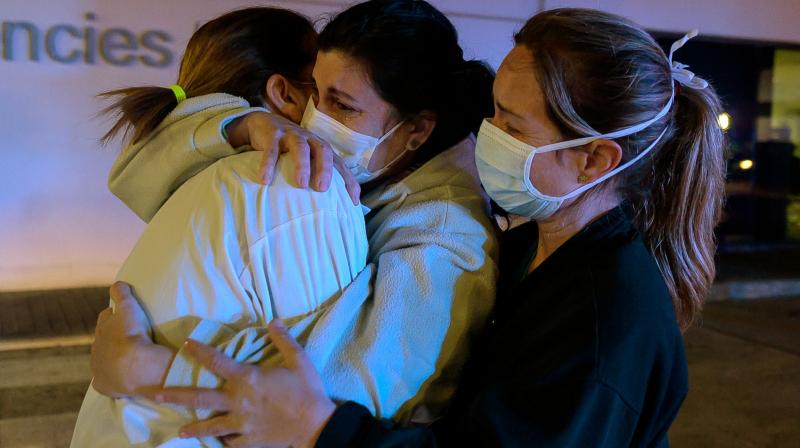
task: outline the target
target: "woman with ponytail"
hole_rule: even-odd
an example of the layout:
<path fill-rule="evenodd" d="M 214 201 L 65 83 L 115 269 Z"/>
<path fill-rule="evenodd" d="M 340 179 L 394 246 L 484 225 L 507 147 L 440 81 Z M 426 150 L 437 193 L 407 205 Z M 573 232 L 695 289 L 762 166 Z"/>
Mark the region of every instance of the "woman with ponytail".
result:
<path fill-rule="evenodd" d="M 483 123 L 477 139 L 476 160 L 482 184 L 493 200 L 508 212 L 532 221 L 504 234 L 500 291 L 489 328 L 473 351 L 448 414 L 428 428 L 396 428 L 392 422 L 378 420 L 357 403 L 335 403 L 328 398 L 307 355 L 278 324 L 269 333 L 287 360 L 286 368 L 263 371 L 249 389 L 250 395 L 271 398 L 249 412 L 245 422 L 261 425 L 247 435 L 254 445 L 270 446 L 289 433 L 318 447 L 450 446 L 667 447 L 667 432 L 688 391 L 687 367 L 681 332 L 697 317 L 714 275 L 714 232 L 724 197 L 725 160 L 723 135 L 714 120 L 721 106 L 711 86 L 672 58 L 675 52 L 695 34 L 689 33 L 665 54 L 649 34 L 625 18 L 594 10 L 558 9 L 533 16 L 515 37 L 516 45 L 503 61 L 494 84 L 495 114 Z M 192 352 L 236 383 L 249 369 L 205 346 L 192 345 Z M 166 389 L 159 399 L 174 403 L 224 405 L 206 390 L 187 396 Z M 213 420 L 185 427 L 186 435 L 208 434 L 218 427 Z"/>
<path fill-rule="evenodd" d="M 136 332 L 131 325 L 114 334 L 124 342 L 113 349 L 139 381 L 181 385 L 181 375 L 167 376 L 159 365 L 171 364 L 180 371 L 181 361 L 173 355 L 187 337 L 224 339 L 224 335 L 267 322 L 276 317 L 318 318 L 314 312 L 339 293 L 362 271 L 366 263 L 367 243 L 362 209 L 353 205 L 342 179 L 337 176 L 328 192 L 318 193 L 292 187 L 285 172 L 291 173 L 288 159 L 281 162 L 274 184 L 267 186 L 260 184 L 260 155 L 251 152 L 234 155 L 199 172 L 182 184 L 151 219 L 116 277 L 131 284 L 138 294 L 136 322 L 143 327 Z M 169 88 L 137 87 L 105 93 L 115 101 L 108 111 L 119 118 L 105 137 L 106 141 L 123 132 L 128 134 L 132 146 L 120 156 L 126 158 L 156 137 L 171 138 L 187 117 L 202 111 L 215 115 L 225 108 L 192 95 L 222 92 L 256 107 L 299 123 L 311 92 L 310 74 L 316 55 L 317 34 L 309 20 L 289 10 L 270 8 L 249 8 L 228 13 L 201 26 L 190 39 L 180 67 L 177 84 Z M 74 447 L 201 445 L 200 441 L 182 441 L 177 438 L 180 425 L 192 420 L 192 414 L 145 400 L 139 388 L 130 388 L 122 381 L 112 398 L 98 394 L 116 390 L 97 376 L 88 390 L 71 440 Z M 214 152 L 161 158 L 146 175 L 155 177 L 173 174 L 176 165 L 188 163 L 196 167 L 213 156 Z M 259 333 L 251 331 L 226 342 L 239 348 L 240 359 L 261 360 L 268 357 L 257 343 Z M 132 305 L 118 303 L 115 311 L 123 315 Z M 144 347 L 131 357 L 125 347 Z M 193 137 L 201 141 L 209 131 L 200 130 Z M 138 195 L 159 194 L 151 189 L 142 189 Z M 190 376 L 198 372 L 185 368 L 181 372 Z"/>
<path fill-rule="evenodd" d="M 286 317 L 290 332 L 303 342 L 313 364 L 322 372 L 324 390 L 341 401 L 355 400 L 375 414 L 401 421 L 429 422 L 440 415 L 450 398 L 473 335 L 484 325 L 495 297 L 497 242 L 487 200 L 480 187 L 474 160 L 474 136 L 483 118 L 491 114 L 493 72 L 480 62 L 465 60 L 455 28 L 442 13 L 423 0 L 374 0 L 357 4 L 338 14 L 319 34 L 317 59 L 311 75 L 316 85 L 302 115 L 288 120 L 242 93 L 222 89 L 218 93 L 182 74 L 179 80 L 194 108 L 191 114 L 183 107 L 168 114 L 153 132 L 134 133 L 138 141 L 124 150 L 112 168 L 109 188 L 152 227 L 200 177 L 232 158 L 264 156 L 269 173 L 266 184 L 273 186 L 288 169 L 293 183 L 308 193 L 310 166 L 330 166 L 335 159 L 341 174 L 315 171 L 310 185 L 325 191 L 332 180 L 348 182 L 364 206 L 369 249 L 366 266 L 340 294 L 287 312 L 265 306 L 258 318 L 232 315 L 231 331 L 221 331 L 202 314 L 190 337 L 211 344 L 239 360 L 255 363 L 263 359 L 252 352 L 266 342 L 257 335 L 273 317 Z M 93 351 L 94 386 L 109 395 L 139 395 L 149 387 L 166 385 L 206 386 L 219 384 L 198 373 L 202 367 L 177 340 L 169 340 L 170 357 L 142 364 L 140 355 L 156 348 L 147 338 L 114 338 L 138 322 L 123 324 L 127 311 L 113 314 L 99 323 Z M 269 239 L 271 247 L 294 247 L 297 257 L 327 260 L 321 248 L 288 237 Z M 228 290 L 208 286 L 213 282 L 201 279 L 179 282 L 181 287 L 209 295 L 200 303 L 212 303 Z M 316 291 L 313 284 L 297 283 L 297 290 L 272 291 L 282 301 L 305 303 L 305 294 Z M 144 277 L 134 286 L 138 296 L 144 286 L 153 292 L 168 274 L 143 264 L 154 277 L 150 286 Z M 230 417 L 216 436 L 241 434 L 238 417 Z M 289 268 L 281 261 L 263 267 L 278 274 Z M 320 225 L 321 238 L 328 245 L 336 236 Z M 125 300 L 125 310 L 135 309 L 136 300 Z M 242 229 L 226 226 L 230 239 Z M 274 166 L 279 150 L 290 153 Z M 302 442 L 292 439 L 277 444 L 299 446 Z M 122 287 L 115 289 L 113 297 L 130 291 Z M 226 67 L 224 54 L 216 62 Z"/>

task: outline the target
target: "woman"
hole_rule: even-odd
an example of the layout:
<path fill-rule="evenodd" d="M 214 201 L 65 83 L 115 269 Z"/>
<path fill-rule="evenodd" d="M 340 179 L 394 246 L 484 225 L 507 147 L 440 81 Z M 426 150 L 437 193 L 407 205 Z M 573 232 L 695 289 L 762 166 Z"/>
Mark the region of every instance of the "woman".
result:
<path fill-rule="evenodd" d="M 220 336 L 269 322 L 275 317 L 293 318 L 296 331 L 315 318 L 328 302 L 335 300 L 365 267 L 367 243 L 362 210 L 353 205 L 340 176 L 333 179 L 333 187 L 323 194 L 295 188 L 289 182 L 290 160 L 281 161 L 276 181 L 268 187 L 260 183 L 258 154 L 244 153 L 222 160 L 185 182 L 152 218 L 117 276 L 135 287 L 153 330 L 153 337 L 163 350 L 150 350 L 151 360 L 171 362 L 173 353 L 190 334 L 215 337 L 236 348 L 240 359 L 260 359 L 267 356 L 255 341 L 256 333 L 226 340 Z M 183 87 L 192 92 L 225 92 L 248 99 L 250 104 L 299 122 L 311 91 L 308 80 L 315 59 L 317 34 L 309 20 L 290 11 L 271 8 L 250 8 L 226 14 L 203 25 L 189 40 L 178 78 L 179 84 L 171 88 L 137 87 L 106 93 L 117 101 L 108 110 L 120 116 L 105 140 L 112 138 L 117 131 L 132 130 L 132 151 L 157 135 L 168 134 L 173 124 L 210 106 L 197 98 L 186 99 Z M 73 437 L 73 446 L 163 446 L 176 443 L 177 429 L 195 416 L 139 399 L 109 399 L 89 388 Z M 167 384 L 182 384 L 173 377 L 165 379 Z M 281 40 L 281 47 L 269 44 Z M 225 57 L 226 65 L 217 63 Z"/>
<path fill-rule="evenodd" d="M 428 420 L 438 414 L 449 398 L 470 337 L 485 321 L 494 298 L 496 241 L 474 167 L 473 142 L 467 138 L 491 108 L 491 72 L 479 62 L 465 61 L 454 28 L 444 15 L 426 2 L 406 0 L 375 1 L 355 5 L 337 16 L 319 35 L 319 54 L 312 74 L 317 87 L 302 123 L 332 142 L 347 169 L 363 185 L 362 201 L 372 210 L 366 218 L 370 247 L 368 268 L 305 328 L 303 339 L 332 396 L 359 401 L 377 414 L 402 420 Z M 277 129 L 266 139 L 257 130 L 266 123 L 290 124 L 238 102 L 235 107 L 222 107 L 237 100 L 223 94 L 203 97 L 204 104 L 221 105 L 219 110 L 202 111 L 175 124 L 181 131 L 161 133 L 131 151 L 113 167 L 110 188 L 147 221 L 177 186 L 226 151 L 235 155 L 234 146 L 272 144 Z M 184 384 L 193 384 L 191 359 L 178 354 L 175 363 L 150 363 L 143 365 L 130 362 L 140 352 L 107 348 L 109 354 L 132 353 L 132 358 L 117 357 L 95 370 L 95 383 L 109 395 L 134 395 L 148 385 L 161 386 L 160 381 L 137 383 L 140 379 L 180 377 Z M 314 140 L 307 131 L 293 129 L 293 138 Z M 168 172 L 160 168 L 166 156 L 171 161 Z M 102 352 L 103 339 L 101 334 L 94 353 Z M 345 328 L 332 336 L 330 326 Z M 223 139 L 223 129 L 233 146 Z"/>
<path fill-rule="evenodd" d="M 503 61 L 495 83 L 495 116 L 482 125 L 476 150 L 479 171 L 486 190 L 501 207 L 534 220 L 505 235 L 500 294 L 491 325 L 468 364 L 449 413 L 429 428 L 398 429 L 371 416 L 363 407 L 350 402 L 337 406 L 324 394 L 312 365 L 278 323 L 271 323 L 271 335 L 287 360 L 285 368 L 263 369 L 235 364 L 210 348 L 192 343 L 189 350 L 227 379 L 225 391 L 162 391 L 158 400 L 227 411 L 225 416 L 184 427 L 184 435 L 239 433 L 238 446 L 274 446 L 295 439 L 319 446 L 667 446 L 667 432 L 687 392 L 687 369 L 680 329 L 688 327 L 697 315 L 714 275 L 714 230 L 724 196 L 724 137 L 716 124 L 719 102 L 711 87 L 672 59 L 672 52 L 684 44 L 691 35 L 674 44 L 668 58 L 645 30 L 621 17 L 593 10 L 562 9 L 545 12 L 530 19 L 515 37 L 516 45 Z M 246 400 L 261 403 L 244 413 L 240 404 Z M 255 378 L 245 389 L 241 378 Z M 286 410 L 306 409 L 300 416 Z"/>

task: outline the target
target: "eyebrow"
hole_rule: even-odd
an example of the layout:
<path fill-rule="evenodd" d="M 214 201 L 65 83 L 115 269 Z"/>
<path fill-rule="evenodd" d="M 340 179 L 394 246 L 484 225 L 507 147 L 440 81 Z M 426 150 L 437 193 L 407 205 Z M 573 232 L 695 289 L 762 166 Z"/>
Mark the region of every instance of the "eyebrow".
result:
<path fill-rule="evenodd" d="M 505 113 L 509 114 L 515 117 L 521 119 L 525 119 L 522 115 L 511 110 L 507 107 L 500 103 L 500 102 L 496 101 L 496 105 L 498 109 Z"/>
<path fill-rule="evenodd" d="M 353 97 L 347 93 L 338 89 L 334 87 L 328 87 L 328 92 L 334 95 L 340 96 L 354 103 L 358 104 L 358 101 Z"/>

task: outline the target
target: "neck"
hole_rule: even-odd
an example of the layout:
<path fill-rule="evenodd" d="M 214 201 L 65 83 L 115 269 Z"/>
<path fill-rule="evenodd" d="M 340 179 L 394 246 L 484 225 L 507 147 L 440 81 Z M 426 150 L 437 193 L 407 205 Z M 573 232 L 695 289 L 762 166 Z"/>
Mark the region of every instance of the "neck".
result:
<path fill-rule="evenodd" d="M 587 226 L 620 204 L 622 200 L 616 195 L 609 195 L 602 192 L 597 192 L 583 197 L 562 208 L 550 217 L 538 221 L 538 239 L 537 252 L 534 260 L 529 268 L 529 272 L 534 270 L 540 265 L 562 245 Z"/>

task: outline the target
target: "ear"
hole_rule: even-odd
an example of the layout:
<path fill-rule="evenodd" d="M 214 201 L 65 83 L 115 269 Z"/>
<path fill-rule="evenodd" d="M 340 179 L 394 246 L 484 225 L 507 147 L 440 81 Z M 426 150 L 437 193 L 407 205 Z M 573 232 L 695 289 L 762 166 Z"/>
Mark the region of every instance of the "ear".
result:
<path fill-rule="evenodd" d="M 614 140 L 600 139 L 587 144 L 582 150 L 583 157 L 580 157 L 579 170 L 579 175 L 585 176 L 585 183 L 591 182 L 601 177 L 619 166 L 622 158 L 622 149 Z"/>
<path fill-rule="evenodd" d="M 414 118 L 408 121 L 413 127 L 409 133 L 409 137 L 406 143 L 406 151 L 415 151 L 427 141 L 435 128 L 437 120 L 434 113 L 427 111 L 423 111 Z"/>
<path fill-rule="evenodd" d="M 265 97 L 270 108 L 275 112 L 296 123 L 301 121 L 308 99 L 307 93 L 293 85 L 288 79 L 283 76 L 278 74 L 274 74 L 268 78 L 265 90 Z"/>

